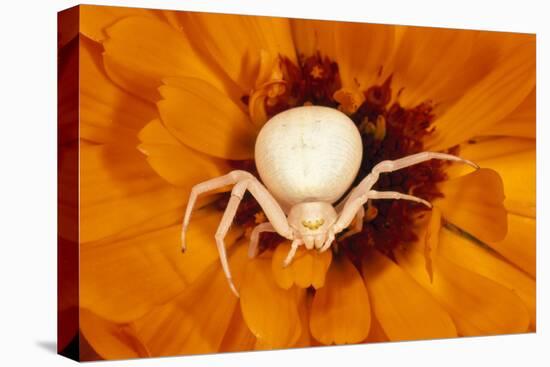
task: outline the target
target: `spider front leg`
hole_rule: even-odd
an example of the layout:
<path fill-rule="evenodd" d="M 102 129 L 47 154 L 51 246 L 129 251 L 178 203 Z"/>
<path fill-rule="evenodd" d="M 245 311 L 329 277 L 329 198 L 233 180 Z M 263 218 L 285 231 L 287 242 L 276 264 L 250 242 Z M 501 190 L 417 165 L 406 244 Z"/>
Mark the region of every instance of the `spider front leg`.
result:
<path fill-rule="evenodd" d="M 390 160 L 382 161 L 375 165 L 370 173 L 354 188 L 338 206 L 338 208 L 342 210 L 350 202 L 356 199 L 356 198 L 369 192 L 377 181 L 381 173 L 388 173 L 417 164 L 434 159 L 453 161 L 460 162 L 471 166 L 476 169 L 479 169 L 479 166 L 473 162 L 450 154 L 434 152 L 421 152 L 392 161 Z"/>
<path fill-rule="evenodd" d="M 368 199 L 400 199 L 412 201 L 423 204 L 429 208 L 432 208 L 432 204 L 425 200 L 418 197 L 397 192 L 391 191 L 383 191 L 381 192 L 373 190 L 370 190 L 367 195 Z"/>
<path fill-rule="evenodd" d="M 340 239 L 344 239 L 361 232 L 362 231 L 365 214 L 365 211 L 364 206 L 361 206 L 357 212 L 354 219 L 353 225 L 345 234 L 340 237 Z"/>
<path fill-rule="evenodd" d="M 227 258 L 224 240 L 236 214 L 238 207 L 246 190 L 248 182 L 246 181 L 241 181 L 236 184 L 232 190 L 230 199 L 222 217 L 222 219 L 217 229 L 215 236 L 217 247 L 220 257 L 221 264 L 231 290 L 238 297 L 239 295 L 233 282 Z"/>
<path fill-rule="evenodd" d="M 256 225 L 253 230 L 251 234 L 249 247 L 248 256 L 251 258 L 255 257 L 257 253 L 260 234 L 263 232 L 276 232 L 271 223 L 267 222 Z"/>
<path fill-rule="evenodd" d="M 196 185 L 192 188 L 182 223 L 181 242 L 182 251 L 185 251 L 186 247 L 186 234 L 189 224 L 192 212 L 197 199 L 202 194 L 213 191 L 222 187 L 235 184 L 240 180 L 248 179 L 252 175 L 244 171 L 233 171 L 223 176 L 214 178 Z"/>
<path fill-rule="evenodd" d="M 276 201 L 262 184 L 252 175 L 245 171 L 233 171 L 224 176 L 210 180 L 195 186 L 192 190 L 184 218 L 182 232 L 182 249 L 185 250 L 185 236 L 193 208 L 197 198 L 200 194 L 220 188 L 231 184 L 235 184 L 229 201 L 215 236 L 217 246 L 220 256 L 222 267 L 230 287 L 234 294 L 238 297 L 239 295 L 233 282 L 226 254 L 224 239 L 231 225 L 236 213 L 239 204 L 246 190 L 248 189 L 261 206 L 268 219 L 276 232 L 286 238 L 293 239 L 293 231 L 289 225 L 284 212 Z"/>
<path fill-rule="evenodd" d="M 378 192 L 371 189 L 377 181 L 381 173 L 391 172 L 433 159 L 447 160 L 461 162 L 469 165 L 479 170 L 479 165 L 472 162 L 453 155 L 443 153 L 431 152 L 422 152 L 392 161 L 388 160 L 381 162 L 374 166 L 372 170 L 348 195 L 341 206 L 343 207 L 337 220 L 333 225 L 331 229 L 331 233 L 337 234 L 349 226 L 353 218 L 363 205 L 370 199 L 402 199 L 414 201 L 422 203 L 431 207 L 431 204 L 420 198 L 395 192 Z M 325 244 L 322 249 L 328 248 L 329 247 Z"/>
<path fill-rule="evenodd" d="M 294 239 L 291 244 L 291 248 L 287 255 L 283 263 L 283 267 L 287 267 L 291 262 L 295 255 L 299 246 L 303 244 L 303 241 L 299 239 Z"/>

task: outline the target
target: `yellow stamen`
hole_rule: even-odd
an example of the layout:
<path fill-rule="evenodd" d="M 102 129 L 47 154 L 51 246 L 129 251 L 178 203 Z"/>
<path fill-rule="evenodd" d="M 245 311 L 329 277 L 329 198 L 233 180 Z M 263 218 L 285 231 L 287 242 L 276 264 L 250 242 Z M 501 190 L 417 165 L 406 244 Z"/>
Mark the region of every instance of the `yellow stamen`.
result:
<path fill-rule="evenodd" d="M 369 222 L 375 219 L 378 214 L 378 211 L 376 207 L 372 205 L 372 201 L 368 201 L 367 204 L 367 209 L 365 214 L 365 218 L 364 220 L 365 222 Z"/>
<path fill-rule="evenodd" d="M 282 95 L 286 92 L 286 82 L 284 79 L 284 75 L 280 57 L 273 57 L 267 52 L 262 50 L 260 54 L 260 67 L 254 89 L 250 92 L 249 109 L 249 113 L 254 124 L 259 125 L 263 125 L 268 119 L 267 113 L 265 109 L 266 105 L 273 106 L 278 103 L 278 97 Z"/>
<path fill-rule="evenodd" d="M 315 79 L 321 79 L 323 76 L 324 71 L 323 68 L 318 65 L 314 65 L 310 73 L 311 76 Z"/>
<path fill-rule="evenodd" d="M 386 132 L 386 122 L 384 116 L 380 114 L 380 115 L 377 116 L 376 125 L 376 130 L 374 134 L 375 139 L 378 140 L 383 140 L 385 136 Z"/>
<path fill-rule="evenodd" d="M 338 108 L 341 111 L 349 115 L 354 113 L 362 105 L 365 100 L 364 94 L 357 90 L 346 88 L 342 88 L 334 93 L 333 98 L 340 104 Z"/>
<path fill-rule="evenodd" d="M 384 116 L 378 115 L 375 123 L 371 122 L 366 118 L 362 121 L 359 127 L 360 132 L 364 134 L 372 134 L 376 140 L 384 140 L 386 133 L 386 122 Z"/>
<path fill-rule="evenodd" d="M 369 121 L 367 117 L 365 117 L 362 121 L 359 126 L 359 129 L 362 134 L 368 135 L 372 134 L 373 136 L 376 130 L 376 125 L 370 121 Z"/>
<path fill-rule="evenodd" d="M 267 221 L 265 214 L 264 215 L 263 211 L 261 211 L 254 214 L 254 220 L 255 224 L 259 224 L 263 223 Z"/>

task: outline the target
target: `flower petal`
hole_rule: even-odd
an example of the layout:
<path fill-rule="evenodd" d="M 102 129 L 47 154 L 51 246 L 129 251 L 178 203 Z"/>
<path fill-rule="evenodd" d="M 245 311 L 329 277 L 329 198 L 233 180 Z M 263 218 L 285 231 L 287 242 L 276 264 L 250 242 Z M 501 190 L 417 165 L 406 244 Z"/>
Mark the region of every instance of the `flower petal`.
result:
<path fill-rule="evenodd" d="M 536 135 L 536 87 L 531 92 L 519 106 L 508 116 L 486 130 L 480 132 L 480 135 L 509 136 L 535 139 Z"/>
<path fill-rule="evenodd" d="M 441 234 L 441 240 L 442 246 L 440 247 L 439 254 L 447 259 L 464 268 L 488 278 L 514 291 L 521 299 L 528 309 L 530 316 L 530 325 L 533 330 L 536 325 L 536 286 L 535 281 L 511 265 L 499 258 L 489 251 L 447 230 L 443 230 Z"/>
<path fill-rule="evenodd" d="M 508 260 L 516 265 L 526 272 L 532 277 L 536 277 L 536 220 L 532 218 L 508 214 L 508 232 L 506 237 L 503 241 L 497 242 L 488 242 L 489 246 L 506 258 Z"/>
<path fill-rule="evenodd" d="M 178 14 L 182 25 L 190 40 L 195 40 L 197 48 L 201 50 L 222 69 L 247 93 L 254 85 L 260 61 L 260 51 L 265 51 L 272 57 L 282 56 L 287 57 L 296 64 L 296 56 L 288 19 L 265 16 L 255 16 L 224 14 L 182 12 Z"/>
<path fill-rule="evenodd" d="M 188 146 L 206 154 L 221 158 L 238 160 L 254 158 L 254 146 L 257 130 L 251 123 L 246 113 L 222 92 L 203 80 L 186 78 L 168 80 L 168 84 L 160 88 L 163 100 L 158 103 L 159 112 L 167 129 L 182 142 Z"/>
<path fill-rule="evenodd" d="M 80 309 L 79 313 L 80 325 L 80 329 L 86 340 L 101 357 L 108 360 L 115 359 L 124 359 L 149 357 L 149 353 L 136 337 L 135 332 L 131 326 L 127 324 L 117 324 L 103 319 L 89 310 L 84 309 Z"/>
<path fill-rule="evenodd" d="M 442 104 L 447 105 L 460 96 L 469 85 L 459 85 L 455 79 L 465 78 L 466 65 L 477 34 L 477 31 L 419 27 L 405 27 L 400 42 L 393 58 L 392 66 L 394 71 L 392 83 L 395 91 L 403 89 L 399 96 L 400 104 L 407 107 L 412 107 L 431 99 L 439 109 Z"/>
<path fill-rule="evenodd" d="M 426 264 L 426 269 L 430 278 L 433 279 L 433 263 L 435 260 L 439 243 L 439 234 L 441 226 L 441 213 L 438 207 L 433 207 L 431 213 L 426 229 L 424 253 Z"/>
<path fill-rule="evenodd" d="M 109 38 L 103 43 L 105 50 L 104 59 L 106 70 L 110 78 L 129 92 L 154 102 L 160 98 L 157 89 L 161 84 L 162 78 L 177 76 L 196 77 L 207 81 L 223 91 L 234 93 L 235 86 L 226 80 L 220 73 L 213 70 L 198 56 L 184 34 L 174 29 L 168 24 L 159 20 L 146 17 L 126 17 L 105 30 Z"/>
<path fill-rule="evenodd" d="M 520 298 L 512 291 L 504 286 L 485 277 L 457 265 L 443 257 L 439 256 L 435 265 L 433 282 L 431 282 L 425 270 L 424 259 L 421 247 L 423 241 L 410 245 L 405 251 L 396 251 L 395 254 L 398 264 L 406 271 L 440 303 L 451 316 L 456 326 L 458 334 L 463 336 L 491 335 L 496 334 L 519 333 L 527 331 L 529 324 L 529 313 Z M 444 245 L 440 241 L 440 247 Z"/>
<path fill-rule="evenodd" d="M 440 183 L 440 191 L 444 194 L 443 198 L 435 200 L 433 204 L 441 210 L 444 218 L 482 241 L 498 241 L 504 238 L 507 230 L 506 211 L 503 205 L 504 196 L 501 178 L 496 172 L 490 169 L 483 168 L 469 174 Z"/>
<path fill-rule="evenodd" d="M 386 64 L 393 48 L 394 34 L 394 27 L 386 25 L 344 22 L 292 19 L 292 26 L 293 34 L 297 50 L 306 57 L 314 55 L 319 51 L 338 63 L 343 86 L 352 89 L 359 87 L 366 89 L 376 82 L 380 77 L 381 68 Z"/>
<path fill-rule="evenodd" d="M 482 162 L 487 160 L 536 149 L 536 141 L 532 139 L 517 138 L 511 137 L 496 137 L 494 138 L 484 138 L 474 139 L 464 144 L 460 145 L 460 157 L 476 162 Z M 450 177 L 454 177 L 463 175 L 471 171 L 471 168 L 464 165 L 455 164 L 449 167 L 446 172 Z"/>
<path fill-rule="evenodd" d="M 230 322 L 238 300 L 229 288 L 227 280 L 220 265 L 216 263 L 211 265 L 198 279 L 189 286 L 183 294 L 167 304 L 158 307 L 134 323 L 138 338 L 146 345 L 152 356 L 164 356 L 182 354 L 214 353 L 218 351 Z M 239 286 L 247 257 L 245 245 L 239 243 L 229 257 L 229 261 L 235 283 Z"/>
<path fill-rule="evenodd" d="M 509 213 L 535 218 L 536 214 L 536 140 L 528 139 L 508 138 L 484 139 L 477 143 L 464 145 L 461 149 L 460 155 L 477 163 L 481 166 L 495 170 L 503 179 L 505 199 L 504 204 Z M 471 170 L 463 165 L 454 165 L 447 170 L 450 177 L 459 176 Z"/>
<path fill-rule="evenodd" d="M 275 281 L 282 289 L 288 289 L 294 284 L 301 288 L 305 288 L 312 286 L 316 289 L 320 288 L 324 285 L 326 274 L 332 259 L 332 251 L 321 252 L 308 250 L 302 247 L 297 252 L 290 266 L 284 267 L 284 261 L 290 249 L 290 243 L 287 241 L 278 245 L 272 257 L 272 268 Z"/>
<path fill-rule="evenodd" d="M 300 337 L 294 346 L 296 348 L 312 346 L 314 341 L 311 335 L 309 326 L 310 312 L 312 301 L 312 297 L 311 292 L 303 291 L 298 293 L 298 309 L 300 317 L 301 325 L 301 333 Z"/>
<path fill-rule="evenodd" d="M 283 266 L 284 261 L 290 249 L 290 244 L 285 241 L 285 243 L 282 243 L 277 246 L 272 257 L 272 270 L 274 279 L 277 285 L 281 288 L 287 290 L 291 288 L 294 284 L 294 273 L 292 268 L 292 264 L 286 267 Z M 299 249 L 296 253 L 296 256 L 301 256 L 302 258 L 305 254 L 305 251 L 303 249 Z"/>
<path fill-rule="evenodd" d="M 325 285 L 316 291 L 311 308 L 310 321 L 310 330 L 313 337 L 325 345 L 336 344 L 347 344 L 358 343 L 366 339 L 369 333 L 371 315 L 369 297 L 360 275 L 356 268 L 344 255 L 333 260 L 328 272 Z"/>
<path fill-rule="evenodd" d="M 81 214 L 80 241 L 85 242 L 95 241 L 118 234 L 130 228 L 140 225 L 145 230 L 151 220 L 176 210 L 182 210 L 186 200 L 186 194 L 191 188 L 179 188 L 169 185 L 152 170 L 139 151 L 133 147 L 104 145 L 102 146 L 81 146 L 80 153 L 80 194 Z"/>
<path fill-rule="evenodd" d="M 104 318 L 117 322 L 129 322 L 141 317 L 153 307 L 169 300 L 181 292 L 187 284 L 193 283 L 207 267 L 217 262 L 219 257 L 214 238 L 214 234 L 221 219 L 221 213 L 210 209 L 197 211 L 194 216 L 188 232 L 188 250 L 182 255 L 180 241 L 181 225 L 177 225 L 128 239 L 105 244 L 81 246 L 80 255 L 80 304 Z M 242 233 L 241 229 L 231 229 L 226 239 L 226 243 L 229 248 Z"/>
<path fill-rule="evenodd" d="M 151 119 L 158 115 L 155 106 L 127 93 L 114 84 L 105 74 L 101 57 L 102 50 L 100 46 L 82 37 L 80 44 L 80 136 L 84 139 L 100 143 L 115 143 L 124 142 L 129 145 L 137 142 L 137 132 Z"/>
<path fill-rule="evenodd" d="M 106 39 L 106 35 L 104 29 L 125 17 L 134 16 L 146 17 L 160 19 L 159 15 L 154 10 L 137 8 L 109 6 L 85 5 L 80 5 L 80 32 L 96 42 L 100 42 Z"/>
<path fill-rule="evenodd" d="M 464 94 L 462 98 L 434 122 L 435 132 L 425 141 L 425 147 L 430 150 L 441 150 L 451 147 L 464 141 L 495 124 L 507 116 L 521 104 L 532 90 L 535 84 L 535 46 L 534 37 L 530 37 L 529 41 L 512 50 L 490 73 Z"/>
<path fill-rule="evenodd" d="M 536 149 L 532 149 L 527 151 L 486 160 L 478 162 L 482 167 L 486 167 L 495 170 L 502 178 L 504 185 L 504 193 L 506 198 L 504 204 L 509 213 L 536 218 Z"/>
<path fill-rule="evenodd" d="M 231 320 L 219 349 L 219 352 L 226 352 L 247 351 L 254 350 L 255 344 L 257 340 L 255 336 L 250 331 L 243 318 L 240 304 L 237 304 L 233 313 Z"/>
<path fill-rule="evenodd" d="M 270 258 L 256 258 L 249 262 L 246 267 L 241 289 L 240 305 L 243 313 L 243 317 L 249 328 L 264 346 L 273 349 L 289 347 L 296 343 L 301 333 L 301 325 L 298 310 L 296 289 L 283 290 L 274 282 Z"/>
<path fill-rule="evenodd" d="M 374 316 L 372 313 L 371 318 L 371 324 L 368 337 L 365 341 L 365 342 L 369 343 L 376 342 L 386 342 L 390 341 L 390 340 L 385 333 L 381 326 L 379 321 Z"/>
<path fill-rule="evenodd" d="M 159 120 L 153 120 L 140 132 L 139 137 L 142 143 L 139 146 L 139 150 L 147 156 L 147 160 L 153 169 L 168 182 L 177 186 L 190 186 L 214 177 L 220 176 L 231 170 L 225 161 L 210 157 L 189 148 L 180 142 L 169 133 Z"/>
<path fill-rule="evenodd" d="M 457 337 L 456 328 L 450 316 L 427 291 L 422 288 L 416 281 L 396 264 L 383 255 L 374 250 L 369 252 L 367 259 L 363 265 L 363 278 L 368 291 L 375 316 L 380 323 L 383 330 L 390 340 L 409 340 Z"/>
<path fill-rule="evenodd" d="M 311 302 L 312 298 L 310 295 L 310 293 L 303 290 L 293 289 L 297 291 L 298 307 L 299 316 L 301 324 L 301 333 L 296 343 L 291 346 L 294 348 L 298 348 L 316 346 L 320 345 L 311 337 L 309 329 L 309 310 L 308 310 L 311 306 Z M 269 343 L 262 339 L 257 339 L 254 346 L 254 350 L 272 350 L 273 346 Z"/>

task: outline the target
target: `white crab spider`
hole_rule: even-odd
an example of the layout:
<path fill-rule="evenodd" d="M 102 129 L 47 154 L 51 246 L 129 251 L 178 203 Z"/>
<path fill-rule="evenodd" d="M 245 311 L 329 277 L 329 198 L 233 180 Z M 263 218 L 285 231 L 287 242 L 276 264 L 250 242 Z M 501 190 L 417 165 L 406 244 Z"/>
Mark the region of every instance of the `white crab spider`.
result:
<path fill-rule="evenodd" d="M 356 217 L 355 225 L 346 235 L 360 232 L 363 224 L 364 204 L 370 199 L 400 199 L 413 201 L 431 207 L 430 203 L 420 198 L 397 192 L 380 192 L 372 190 L 381 173 L 393 171 L 432 159 L 438 159 L 463 162 L 478 169 L 475 163 L 449 154 L 430 152 L 422 152 L 392 161 L 381 161 L 372 170 L 335 208 L 333 204 L 348 190 L 358 172 L 362 157 L 362 143 L 359 131 L 350 118 L 336 109 L 317 106 L 302 106 L 285 111 L 270 119 L 259 132 L 255 147 L 255 163 L 263 184 L 247 171 L 236 170 L 196 185 L 192 189 L 183 221 L 182 236 L 182 251 L 186 246 L 186 232 L 194 205 L 199 195 L 228 185 L 234 185 L 229 202 L 215 235 L 221 263 L 231 289 L 238 298 L 238 293 L 233 283 L 225 249 L 224 240 L 246 190 L 250 191 L 265 213 L 268 222 L 257 225 L 251 233 L 249 256 L 253 257 L 257 250 L 260 232 L 275 232 L 292 241 L 291 248 L 284 262 L 284 266 L 290 264 L 298 248 L 303 245 L 309 250 L 326 251 L 331 245 L 336 235 L 349 226 Z"/>

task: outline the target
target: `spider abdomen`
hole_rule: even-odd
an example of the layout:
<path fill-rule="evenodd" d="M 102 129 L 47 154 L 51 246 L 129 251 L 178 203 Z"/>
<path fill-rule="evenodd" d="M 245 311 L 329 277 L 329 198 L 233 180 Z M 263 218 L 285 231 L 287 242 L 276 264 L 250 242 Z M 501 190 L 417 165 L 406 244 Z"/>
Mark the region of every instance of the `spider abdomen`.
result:
<path fill-rule="evenodd" d="M 257 137 L 255 149 L 255 158 L 258 171 L 263 182 L 270 192 L 281 202 L 289 206 L 306 201 L 322 201 L 332 203 L 339 199 L 350 186 L 357 174 L 362 159 L 362 143 L 359 131 L 349 117 L 336 109 L 318 106 L 305 106 L 291 109 L 276 115 L 265 124 Z"/>

